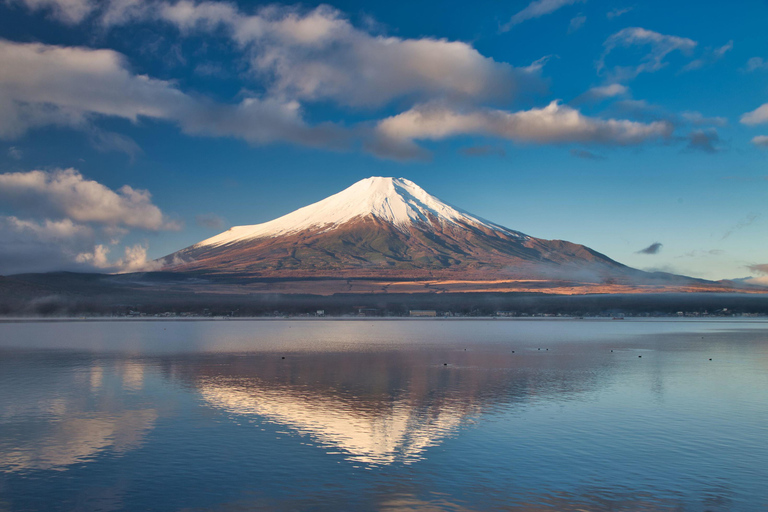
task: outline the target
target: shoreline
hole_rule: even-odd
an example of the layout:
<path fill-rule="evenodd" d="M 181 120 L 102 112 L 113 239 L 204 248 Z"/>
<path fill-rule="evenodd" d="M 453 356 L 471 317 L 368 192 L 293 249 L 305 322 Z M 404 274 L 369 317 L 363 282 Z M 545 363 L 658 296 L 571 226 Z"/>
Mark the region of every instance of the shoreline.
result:
<path fill-rule="evenodd" d="M 664 321 L 687 322 L 705 321 L 710 322 L 752 322 L 757 323 L 768 322 L 768 315 L 761 316 L 745 316 L 693 317 L 662 316 L 650 317 L 635 316 L 613 317 L 577 317 L 573 316 L 553 317 L 503 317 L 491 316 L 457 317 L 354 317 L 335 316 L 315 317 L 162 317 L 72 317 L 40 318 L 30 317 L 0 318 L 0 324 L 7 323 L 58 323 L 81 322 L 85 323 L 108 322 L 221 322 L 300 321 L 305 322 L 317 321 L 321 322 L 330 321 L 353 321 L 357 322 L 382 321 L 499 321 L 556 321 L 560 322 L 569 321 L 589 322 L 600 321 L 606 322 L 625 321 L 650 321 L 657 322 Z"/>

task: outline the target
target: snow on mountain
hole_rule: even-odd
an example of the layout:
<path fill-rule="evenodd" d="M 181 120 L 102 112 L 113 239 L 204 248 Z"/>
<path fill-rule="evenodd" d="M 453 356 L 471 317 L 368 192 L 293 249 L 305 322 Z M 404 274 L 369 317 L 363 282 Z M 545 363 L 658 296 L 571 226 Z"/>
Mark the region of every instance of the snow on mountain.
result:
<path fill-rule="evenodd" d="M 522 239 L 529 238 L 523 234 L 492 223 L 446 204 L 428 193 L 411 181 L 403 178 L 371 177 L 357 182 L 346 189 L 325 199 L 268 222 L 260 224 L 234 227 L 225 232 L 196 244 L 194 248 L 215 247 L 252 239 L 274 237 L 310 230 L 315 230 L 320 233 L 355 219 L 368 216 L 390 223 L 400 230 L 407 232 L 411 226 L 419 224 L 426 226 L 435 221 L 447 225 L 480 227 Z"/>

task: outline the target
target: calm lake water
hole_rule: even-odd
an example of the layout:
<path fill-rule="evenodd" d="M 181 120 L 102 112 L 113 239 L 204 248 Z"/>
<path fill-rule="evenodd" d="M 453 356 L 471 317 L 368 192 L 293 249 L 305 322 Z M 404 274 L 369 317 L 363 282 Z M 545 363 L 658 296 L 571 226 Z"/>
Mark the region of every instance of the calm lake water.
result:
<path fill-rule="evenodd" d="M 682 511 L 768 511 L 768 321 L 637 320 L 499 320 L 137 321 L 0 323 L 0 511 L 23 510 L 345 510 Z"/>

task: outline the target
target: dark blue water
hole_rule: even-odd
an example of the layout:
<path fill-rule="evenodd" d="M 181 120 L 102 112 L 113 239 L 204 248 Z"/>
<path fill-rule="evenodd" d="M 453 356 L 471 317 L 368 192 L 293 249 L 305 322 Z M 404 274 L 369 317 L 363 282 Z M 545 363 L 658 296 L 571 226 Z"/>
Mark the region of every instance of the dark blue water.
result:
<path fill-rule="evenodd" d="M 595 511 L 606 510 L 735 511 L 768 510 L 768 323 L 759 321 L 623 320 L 524 321 L 504 320 L 342 321 L 78 322 L 0 323 L 0 510 L 384 510 L 436 510 Z"/>

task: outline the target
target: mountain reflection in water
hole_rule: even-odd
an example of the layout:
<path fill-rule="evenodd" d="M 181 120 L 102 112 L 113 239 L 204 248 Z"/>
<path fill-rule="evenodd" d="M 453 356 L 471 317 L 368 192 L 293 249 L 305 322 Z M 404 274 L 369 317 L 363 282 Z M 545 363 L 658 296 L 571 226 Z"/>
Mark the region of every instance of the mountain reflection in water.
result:
<path fill-rule="evenodd" d="M 0 323 L 0 510 L 200 510 L 561 511 L 675 510 L 748 511 L 768 508 L 768 444 L 768 322 L 644 321 L 630 319 L 623 321 L 402 321 L 110 322 Z"/>
<path fill-rule="evenodd" d="M 0 439 L 0 472 L 21 472 L 35 470 L 64 470 L 69 466 L 90 461 L 105 451 L 120 455 L 140 446 L 145 436 L 153 427 L 158 418 L 158 412 L 152 408 L 133 409 L 125 400 L 124 391 L 142 389 L 144 363 L 127 360 L 106 362 L 95 360 L 85 362 L 70 356 L 34 354 L 25 354 L 21 357 L 4 354 L 0 368 L 3 373 L 3 393 L 0 399 L 0 427 L 4 427 Z M 76 364 L 68 367 L 67 362 Z"/>
<path fill-rule="evenodd" d="M 541 354 L 489 351 L 464 349 L 398 352 L 332 353 L 292 353 L 285 359 L 277 353 L 239 356 L 213 356 L 170 369 L 196 388 L 208 405 L 232 414 L 259 417 L 309 436 L 325 448 L 341 450 L 349 460 L 370 464 L 411 463 L 420 459 L 427 448 L 435 445 L 482 412 L 514 403 L 549 399 L 556 395 L 563 399 L 595 387 L 611 366 L 594 369 L 594 357 L 579 363 L 579 358 L 554 356 L 544 359 Z"/>

